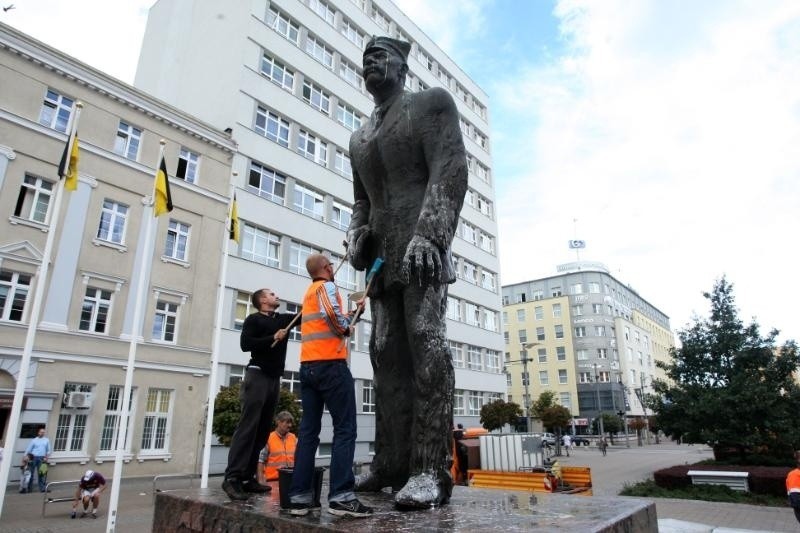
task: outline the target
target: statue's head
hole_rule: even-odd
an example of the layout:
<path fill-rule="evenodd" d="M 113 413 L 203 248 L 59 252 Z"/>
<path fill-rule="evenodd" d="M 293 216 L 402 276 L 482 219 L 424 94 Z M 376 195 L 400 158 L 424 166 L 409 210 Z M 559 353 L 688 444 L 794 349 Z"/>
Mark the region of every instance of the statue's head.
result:
<path fill-rule="evenodd" d="M 407 58 L 411 47 L 411 43 L 383 36 L 373 36 L 366 44 L 363 56 L 363 76 L 367 90 L 371 93 L 385 90 L 391 87 L 403 86 L 405 82 L 405 76 L 408 71 Z"/>

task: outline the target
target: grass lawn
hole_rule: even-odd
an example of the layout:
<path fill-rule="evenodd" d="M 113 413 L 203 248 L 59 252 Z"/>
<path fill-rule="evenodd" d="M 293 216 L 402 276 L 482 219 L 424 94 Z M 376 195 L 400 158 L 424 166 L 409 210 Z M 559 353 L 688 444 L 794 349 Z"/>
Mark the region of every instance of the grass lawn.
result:
<path fill-rule="evenodd" d="M 657 486 L 653 480 L 647 480 L 631 485 L 626 484 L 619 495 L 628 496 L 655 498 L 668 498 L 737 503 L 777 507 L 788 507 L 787 498 L 769 495 L 757 494 L 746 492 L 735 491 L 726 486 L 718 485 L 695 485 L 680 489 L 670 490 Z"/>

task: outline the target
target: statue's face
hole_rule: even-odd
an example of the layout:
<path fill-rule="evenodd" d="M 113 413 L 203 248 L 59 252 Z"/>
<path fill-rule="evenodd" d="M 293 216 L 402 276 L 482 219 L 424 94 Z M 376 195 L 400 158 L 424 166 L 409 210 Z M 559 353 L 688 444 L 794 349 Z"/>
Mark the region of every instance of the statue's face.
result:
<path fill-rule="evenodd" d="M 395 53 L 380 48 L 376 48 L 367 51 L 363 57 L 363 76 L 367 90 L 371 93 L 378 89 L 383 89 L 390 85 L 402 84 L 402 76 L 407 68 L 402 58 Z"/>

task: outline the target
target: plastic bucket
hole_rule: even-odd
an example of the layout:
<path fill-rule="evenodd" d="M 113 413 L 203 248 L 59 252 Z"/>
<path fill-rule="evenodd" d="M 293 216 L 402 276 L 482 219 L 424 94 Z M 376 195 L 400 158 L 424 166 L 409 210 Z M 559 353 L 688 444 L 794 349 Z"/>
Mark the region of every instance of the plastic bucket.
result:
<path fill-rule="evenodd" d="M 290 501 L 289 492 L 292 484 L 293 468 L 281 468 L 277 470 L 279 475 L 278 479 L 280 502 L 281 509 L 288 509 L 290 506 Z M 320 507 L 320 500 L 324 471 L 324 467 L 315 467 L 312 483 L 312 507 Z"/>

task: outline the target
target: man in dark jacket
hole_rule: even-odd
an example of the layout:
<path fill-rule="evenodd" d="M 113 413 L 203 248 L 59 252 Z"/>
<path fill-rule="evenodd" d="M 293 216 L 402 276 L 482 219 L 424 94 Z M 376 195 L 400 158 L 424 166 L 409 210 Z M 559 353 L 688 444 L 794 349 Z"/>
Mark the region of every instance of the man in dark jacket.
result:
<path fill-rule="evenodd" d="M 370 39 L 363 54 L 363 78 L 376 104 L 373 114 L 350 139 L 350 152 L 353 169 L 354 205 L 348 236 L 348 249 L 353 266 L 359 271 L 369 267 L 377 256 L 385 260 L 382 272 L 372 283 L 371 298 L 373 324 L 370 352 L 375 378 L 376 406 L 375 456 L 369 473 L 357 479 L 357 490 L 376 491 L 389 484 L 399 491 L 395 499 L 398 505 L 423 508 L 448 502 L 452 489 L 451 464 L 454 373 L 444 325 L 448 285 L 456 280 L 450 249 L 467 188 L 468 174 L 466 156 L 455 102 L 446 90 L 437 87 L 411 94 L 404 91 L 409 43 L 381 36 Z"/>
<path fill-rule="evenodd" d="M 243 323 L 240 339 L 241 351 L 252 353 L 244 379 L 240 386 L 241 417 L 232 438 L 225 475 L 222 487 L 232 500 L 247 500 L 250 494 L 267 492 L 272 488 L 258 483 L 256 476 L 258 455 L 268 435 L 279 397 L 280 381 L 284 370 L 287 346 L 287 328 L 295 315 L 276 312 L 281 302 L 275 292 L 269 289 L 260 289 L 252 294 L 251 303 L 259 311 L 248 316 Z"/>

